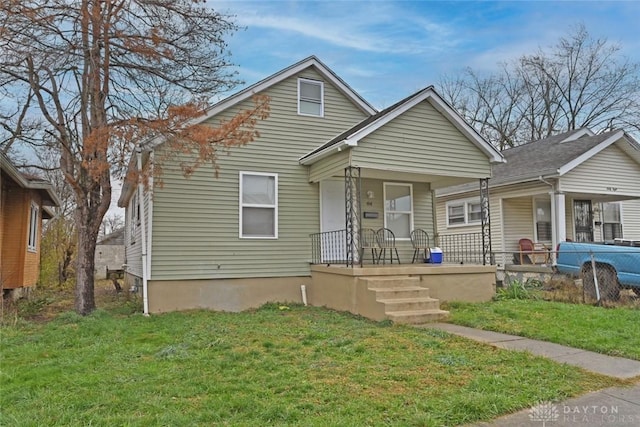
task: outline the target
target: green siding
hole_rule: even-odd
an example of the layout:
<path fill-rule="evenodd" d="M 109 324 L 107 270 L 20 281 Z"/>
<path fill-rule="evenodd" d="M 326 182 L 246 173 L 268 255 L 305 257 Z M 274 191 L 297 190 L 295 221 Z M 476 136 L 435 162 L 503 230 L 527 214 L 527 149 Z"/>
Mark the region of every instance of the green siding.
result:
<path fill-rule="evenodd" d="M 164 164 L 163 187 L 154 189 L 152 279 L 157 280 L 296 276 L 308 275 L 311 255 L 310 233 L 319 232 L 319 184 L 310 184 L 308 167 L 299 165 L 298 159 L 367 116 L 325 80 L 325 118 L 302 116 L 297 115 L 297 77 L 323 80 L 312 68 L 271 87 L 264 92 L 271 97 L 271 116 L 259 124 L 260 138 L 244 147 L 232 149 L 229 155 L 221 155 L 219 160 L 220 172 L 218 178 L 210 167 L 202 167 L 189 179 L 184 178 L 175 164 Z M 279 218 L 279 236 L 278 240 L 239 239 L 239 171 L 278 173 Z M 253 102 L 248 100 L 210 120 L 214 125 L 220 118 L 229 117 L 240 109 L 249 107 Z"/>
<path fill-rule="evenodd" d="M 344 176 L 344 169 L 350 164 L 350 155 L 351 151 L 349 149 L 339 152 L 320 160 L 312 165 L 310 166 L 309 181 L 312 182 L 317 182 L 335 176 Z"/>
<path fill-rule="evenodd" d="M 394 119 L 359 142 L 357 147 L 353 147 L 352 160 L 353 166 L 413 173 L 424 173 L 433 175 L 478 178 L 490 177 L 490 162 L 486 156 L 427 101 L 423 101 L 408 111 Z"/>

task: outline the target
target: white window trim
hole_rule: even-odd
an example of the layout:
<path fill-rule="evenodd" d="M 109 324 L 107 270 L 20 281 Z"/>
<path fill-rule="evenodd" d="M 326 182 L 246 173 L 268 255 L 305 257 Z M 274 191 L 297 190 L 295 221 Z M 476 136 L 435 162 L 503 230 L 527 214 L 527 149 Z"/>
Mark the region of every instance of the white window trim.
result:
<path fill-rule="evenodd" d="M 309 79 L 303 78 L 299 78 L 298 81 L 297 106 L 298 111 L 298 115 L 312 117 L 324 117 L 324 82 L 316 80 Z M 320 113 L 319 115 L 304 113 L 300 112 L 301 94 L 301 83 L 306 83 L 318 85 L 320 86 Z"/>
<path fill-rule="evenodd" d="M 470 198 L 451 200 L 446 203 L 445 208 L 446 228 L 455 228 L 472 226 L 481 224 L 481 220 L 469 221 L 469 213 L 468 204 L 480 204 L 480 197 L 474 197 Z M 456 206 L 462 205 L 464 209 L 464 223 L 456 224 L 450 224 L 449 219 L 449 208 L 452 204 Z"/>
<path fill-rule="evenodd" d="M 383 223 L 385 228 L 387 228 L 387 213 L 392 213 L 409 214 L 410 218 L 410 225 L 409 234 L 414 228 L 414 205 L 413 188 L 413 184 L 409 183 L 389 182 L 383 182 L 383 214 L 384 218 Z M 411 206 L 411 211 L 399 211 L 401 210 L 388 211 L 386 207 L 386 198 L 387 186 L 402 186 L 409 187 Z M 410 241 L 410 236 L 405 238 L 400 237 L 396 237 L 396 240 L 405 241 Z"/>
<path fill-rule="evenodd" d="M 38 233 L 39 213 L 39 208 L 36 203 L 32 201 L 30 205 L 30 212 L 28 233 L 27 240 L 27 250 L 30 252 L 36 252 L 37 250 Z"/>
<path fill-rule="evenodd" d="M 278 222 L 279 224 L 278 215 L 279 215 L 278 210 L 278 173 L 270 173 L 246 171 L 239 171 L 239 220 L 238 227 L 240 239 L 265 240 L 278 240 Z M 260 204 L 243 204 L 242 198 L 243 190 L 243 179 L 244 175 L 262 176 L 273 177 L 274 179 L 275 192 L 274 199 L 274 205 Z M 274 236 L 244 236 L 242 228 L 243 220 L 243 207 L 272 208 L 274 209 Z"/>
<path fill-rule="evenodd" d="M 135 244 L 136 238 L 137 226 L 138 224 L 136 216 L 138 201 L 138 193 L 136 189 L 133 194 L 131 200 L 129 212 L 129 224 L 130 236 L 129 240 L 131 245 Z"/>
<path fill-rule="evenodd" d="M 601 233 L 602 238 L 604 241 L 604 227 L 605 223 L 604 216 L 604 204 L 607 203 L 612 204 L 616 204 L 618 205 L 619 215 L 619 223 L 622 231 L 623 237 L 624 235 L 624 217 L 623 210 L 624 204 L 620 201 L 616 201 L 618 202 L 607 202 L 601 203 L 600 209 L 601 211 Z M 607 224 L 610 222 L 606 222 Z"/>

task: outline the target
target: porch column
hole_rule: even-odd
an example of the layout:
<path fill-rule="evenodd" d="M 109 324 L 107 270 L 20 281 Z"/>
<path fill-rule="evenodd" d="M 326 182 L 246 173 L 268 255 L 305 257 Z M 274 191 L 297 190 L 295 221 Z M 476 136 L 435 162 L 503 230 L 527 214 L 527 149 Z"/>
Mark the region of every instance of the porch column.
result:
<path fill-rule="evenodd" d="M 493 265 L 494 263 L 492 259 L 491 235 L 490 220 L 489 182 L 489 178 L 482 178 L 479 180 L 480 186 L 481 222 L 482 236 L 483 266 L 488 264 Z"/>
<path fill-rule="evenodd" d="M 566 218 L 565 201 L 565 197 L 564 193 L 558 192 L 554 193 L 555 205 L 555 214 L 554 221 L 556 224 L 556 232 L 553 234 L 556 240 L 556 244 L 566 240 Z M 553 249 L 555 251 L 555 245 Z"/>
<path fill-rule="evenodd" d="M 348 166 L 345 170 L 345 195 L 346 219 L 346 262 L 347 266 L 353 266 L 361 261 L 359 259 L 360 235 L 360 189 L 361 187 L 360 168 Z"/>

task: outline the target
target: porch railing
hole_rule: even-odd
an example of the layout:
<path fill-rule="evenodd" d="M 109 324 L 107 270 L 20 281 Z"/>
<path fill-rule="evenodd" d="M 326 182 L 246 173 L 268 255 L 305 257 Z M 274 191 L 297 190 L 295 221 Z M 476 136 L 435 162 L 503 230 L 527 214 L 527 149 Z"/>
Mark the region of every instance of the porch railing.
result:
<path fill-rule="evenodd" d="M 483 264 L 483 247 L 482 232 L 470 233 L 446 235 L 436 235 L 436 245 L 443 250 L 443 262 L 447 263 L 462 264 Z M 493 256 L 490 264 L 494 264 Z"/>
<path fill-rule="evenodd" d="M 341 230 L 316 233 L 310 234 L 312 245 L 312 255 L 311 264 L 346 264 L 347 260 L 347 240 L 346 229 Z"/>

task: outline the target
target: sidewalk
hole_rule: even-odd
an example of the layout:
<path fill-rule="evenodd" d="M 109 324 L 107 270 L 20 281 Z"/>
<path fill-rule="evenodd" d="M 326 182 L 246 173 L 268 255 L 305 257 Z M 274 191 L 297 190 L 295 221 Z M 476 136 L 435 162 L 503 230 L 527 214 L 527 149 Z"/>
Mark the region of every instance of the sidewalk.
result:
<path fill-rule="evenodd" d="M 594 392 L 559 403 L 547 403 L 496 419 L 488 423 L 474 424 L 478 426 L 492 426 L 505 427 L 528 426 L 556 427 L 565 426 L 587 426 L 591 427 L 610 426 L 640 426 L 640 382 L 635 385 L 629 388 L 615 387 Z M 640 376 L 640 361 L 610 356 L 542 341 L 450 324 L 437 323 L 419 326 L 423 328 L 431 328 L 441 330 L 501 348 L 512 350 L 527 351 L 533 354 L 546 357 L 557 362 L 577 366 L 589 371 L 622 379 L 627 379 Z"/>

